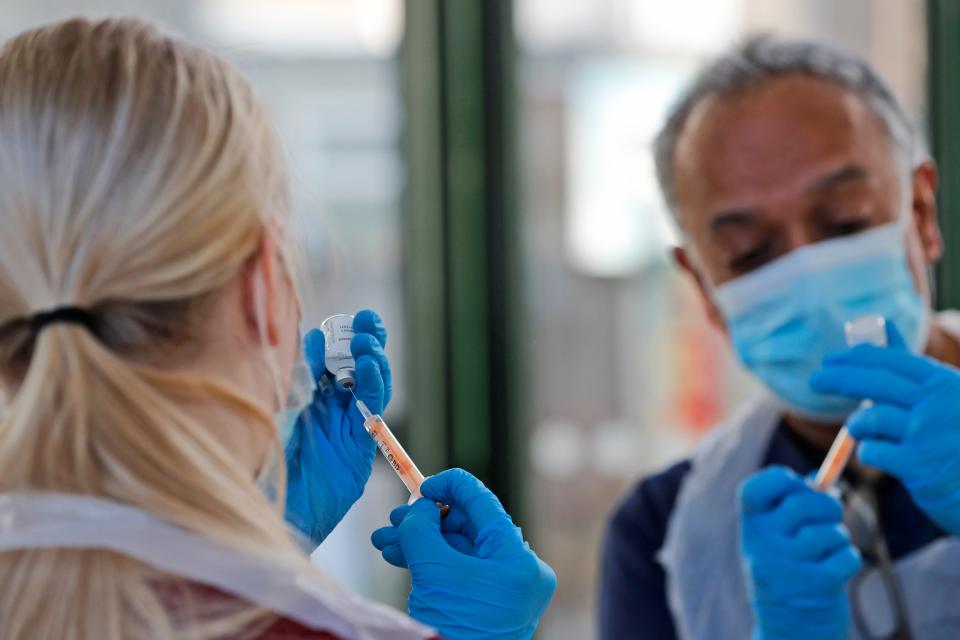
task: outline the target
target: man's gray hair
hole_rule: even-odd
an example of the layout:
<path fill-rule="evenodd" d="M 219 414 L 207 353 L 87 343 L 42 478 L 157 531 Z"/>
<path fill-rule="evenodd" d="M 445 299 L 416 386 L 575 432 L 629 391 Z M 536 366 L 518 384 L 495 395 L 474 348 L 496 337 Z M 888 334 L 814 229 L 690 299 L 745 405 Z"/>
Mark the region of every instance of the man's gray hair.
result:
<path fill-rule="evenodd" d="M 850 90 L 860 97 L 882 121 L 905 170 L 926 157 L 922 143 L 890 88 L 865 60 L 849 52 L 816 42 L 783 40 L 769 35 L 753 36 L 739 46 L 702 68 L 671 110 L 663 127 L 655 139 L 654 154 L 658 180 L 667 205 L 676 214 L 676 195 L 673 168 L 677 143 L 690 114 L 704 99 L 716 96 L 737 96 L 770 80 L 787 75 L 800 74 L 833 82 Z"/>

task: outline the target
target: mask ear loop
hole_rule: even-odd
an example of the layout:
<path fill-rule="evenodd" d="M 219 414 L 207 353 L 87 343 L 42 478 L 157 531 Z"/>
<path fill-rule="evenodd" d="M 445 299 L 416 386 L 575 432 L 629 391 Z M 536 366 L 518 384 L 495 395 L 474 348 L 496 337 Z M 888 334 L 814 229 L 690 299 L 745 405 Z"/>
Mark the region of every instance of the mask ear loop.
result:
<path fill-rule="evenodd" d="M 270 346 L 267 334 L 265 282 L 265 275 L 262 268 L 258 268 L 259 277 L 255 279 L 253 292 L 258 334 L 260 339 L 262 351 L 274 384 L 276 404 L 274 411 L 282 409 L 285 402 L 285 395 L 282 390 L 282 384 L 279 366 L 274 346 Z"/>
<path fill-rule="evenodd" d="M 275 350 L 269 343 L 267 333 L 265 280 L 266 276 L 261 267 L 257 267 L 258 274 L 253 283 L 253 292 L 256 320 L 263 356 L 274 383 L 276 405 L 274 412 L 281 410 L 284 406 L 285 402 L 282 386 L 279 366 Z M 265 460 L 257 474 L 256 483 L 264 494 L 271 500 L 275 500 L 277 495 L 279 457 L 282 453 L 278 444 L 278 435 L 275 428 L 270 447 Z"/>
<path fill-rule="evenodd" d="M 709 303 L 718 309 L 722 309 L 717 301 L 718 297 L 718 285 L 715 284 L 703 266 L 703 262 L 697 249 L 691 244 L 683 244 L 686 250 L 692 265 L 697 274 L 697 280 L 701 283 L 709 298 Z"/>
<path fill-rule="evenodd" d="M 922 322 L 922 329 L 916 349 L 918 353 L 924 353 L 928 345 L 933 319 L 938 302 L 937 266 L 929 263 L 926 267 L 927 286 L 929 290 L 930 304 L 924 310 Z M 901 205 L 901 213 L 894 224 L 899 230 L 904 247 L 904 258 L 907 262 L 907 269 L 912 275 L 912 270 L 909 260 L 909 238 L 910 226 L 913 219 L 912 210 L 912 186 L 905 190 L 904 199 Z"/>
<path fill-rule="evenodd" d="M 282 387 L 279 363 L 277 357 L 275 348 L 268 345 L 266 325 L 265 276 L 259 269 L 260 277 L 254 282 L 254 300 L 258 331 L 263 350 L 265 360 L 273 378 L 277 404 L 276 411 L 281 411 L 292 408 L 305 408 L 312 400 L 316 386 L 316 382 L 298 341 L 298 350 L 289 392 L 284 392 Z M 297 295 L 295 287 L 293 295 Z"/>
<path fill-rule="evenodd" d="M 913 218 L 912 213 L 912 201 L 911 192 L 912 188 L 907 188 L 904 197 L 904 202 L 901 203 L 901 214 L 899 215 L 896 223 L 900 229 L 903 235 L 903 242 L 907 244 L 910 223 Z M 938 301 L 938 273 L 936 264 L 927 264 L 926 269 L 927 282 L 929 289 L 931 306 L 936 310 Z"/>

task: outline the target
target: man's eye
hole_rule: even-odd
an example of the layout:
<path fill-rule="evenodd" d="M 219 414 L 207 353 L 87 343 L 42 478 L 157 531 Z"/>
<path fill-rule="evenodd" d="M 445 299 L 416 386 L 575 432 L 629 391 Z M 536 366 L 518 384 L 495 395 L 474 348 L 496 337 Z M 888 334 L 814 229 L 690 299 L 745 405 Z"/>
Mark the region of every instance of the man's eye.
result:
<path fill-rule="evenodd" d="M 731 271 L 735 273 L 743 273 L 748 272 L 761 266 L 771 259 L 771 253 L 772 249 L 770 245 L 763 245 L 744 252 L 735 256 L 729 261 L 728 266 Z"/>
<path fill-rule="evenodd" d="M 863 219 L 851 220 L 828 224 L 827 231 L 829 237 L 839 237 L 852 235 L 860 232 L 866 229 L 870 226 L 869 220 Z"/>

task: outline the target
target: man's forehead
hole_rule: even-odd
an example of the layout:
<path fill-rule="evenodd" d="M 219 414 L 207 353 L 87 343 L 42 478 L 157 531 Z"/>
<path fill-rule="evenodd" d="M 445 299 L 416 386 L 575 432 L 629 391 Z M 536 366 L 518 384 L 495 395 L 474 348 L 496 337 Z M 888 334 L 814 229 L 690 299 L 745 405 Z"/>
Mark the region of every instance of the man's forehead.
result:
<path fill-rule="evenodd" d="M 820 175 L 852 162 L 869 167 L 871 162 L 882 162 L 889 159 L 889 140 L 882 122 L 859 96 L 835 83 L 807 76 L 795 75 L 769 81 L 742 94 L 709 98 L 700 103 L 691 114 L 679 139 L 674 160 L 678 201 L 698 207 L 710 202 L 711 208 L 719 205 L 716 200 L 740 200 L 800 192 Z"/>

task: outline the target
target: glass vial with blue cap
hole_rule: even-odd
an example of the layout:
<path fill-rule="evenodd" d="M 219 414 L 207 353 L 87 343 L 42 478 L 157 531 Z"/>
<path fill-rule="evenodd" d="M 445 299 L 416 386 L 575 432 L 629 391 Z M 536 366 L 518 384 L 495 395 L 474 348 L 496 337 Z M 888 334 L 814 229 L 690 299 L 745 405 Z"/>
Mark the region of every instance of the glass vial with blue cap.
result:
<path fill-rule="evenodd" d="M 354 316 L 349 314 L 337 314 L 328 318 L 321 323 L 320 327 L 325 339 L 325 365 L 328 372 L 332 375 L 337 388 L 342 391 L 351 391 L 356 385 L 355 361 L 351 351 L 351 342 L 355 334 L 353 327 Z"/>

